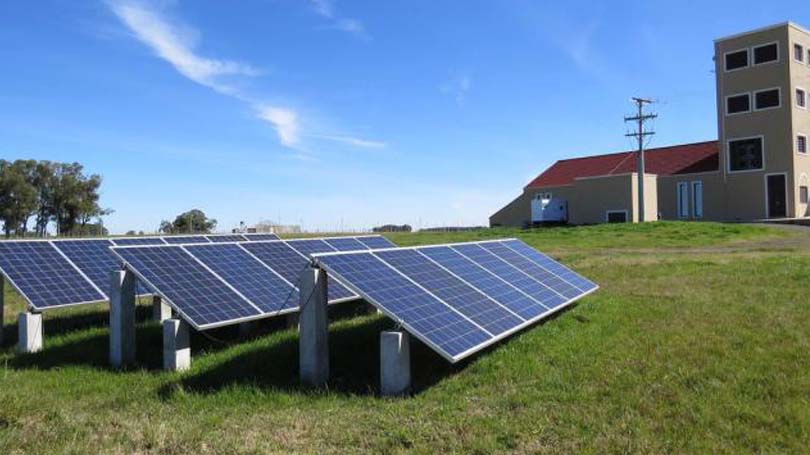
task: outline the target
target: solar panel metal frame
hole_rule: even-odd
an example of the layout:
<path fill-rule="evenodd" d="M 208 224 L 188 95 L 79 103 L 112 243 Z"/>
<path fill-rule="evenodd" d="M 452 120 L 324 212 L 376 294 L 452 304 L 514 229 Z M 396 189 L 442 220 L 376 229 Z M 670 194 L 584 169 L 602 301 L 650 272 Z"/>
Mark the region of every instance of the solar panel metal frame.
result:
<path fill-rule="evenodd" d="M 323 257 L 338 255 L 371 254 L 389 267 L 393 272 L 401 275 L 421 288 L 421 286 L 374 253 L 385 251 L 408 250 L 417 250 L 432 247 L 450 247 L 468 244 L 497 243 L 520 239 L 514 238 L 504 238 L 491 240 L 402 247 L 344 252 L 321 253 L 312 256 L 313 264 L 323 269 L 340 280 L 345 286 L 356 293 L 414 336 L 451 363 L 455 363 L 505 339 L 553 314 L 560 312 L 580 299 L 598 290 L 600 285 L 594 283 L 595 287 L 571 299 L 516 326 L 491 338 L 484 342 L 455 356 L 450 355 L 445 352 L 429 339 L 411 327 L 406 321 L 402 320 L 384 308 L 384 306 L 361 291 L 349 281 L 342 277 L 335 270 L 318 260 Z M 429 292 L 432 296 L 448 307 L 454 308 L 443 300 Z M 452 274 L 452 270 L 447 269 L 436 262 L 428 258 L 432 262 Z M 488 295 L 470 283 L 463 281 L 483 294 Z M 481 326 L 472 321 L 475 325 L 485 331 Z"/>

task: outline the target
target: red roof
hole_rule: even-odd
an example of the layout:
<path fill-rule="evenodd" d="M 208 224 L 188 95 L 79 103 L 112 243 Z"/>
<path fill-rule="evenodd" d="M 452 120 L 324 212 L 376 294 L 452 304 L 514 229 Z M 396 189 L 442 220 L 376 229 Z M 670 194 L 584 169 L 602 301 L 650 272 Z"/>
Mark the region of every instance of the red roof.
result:
<path fill-rule="evenodd" d="M 571 184 L 576 178 L 625 174 L 636 171 L 637 167 L 636 157 L 637 151 L 625 152 L 562 160 L 558 161 L 528 184 L 526 188 L 557 186 Z M 714 171 L 719 169 L 718 141 L 703 142 L 650 149 L 645 150 L 645 169 L 647 173 L 661 175 L 672 175 Z"/>

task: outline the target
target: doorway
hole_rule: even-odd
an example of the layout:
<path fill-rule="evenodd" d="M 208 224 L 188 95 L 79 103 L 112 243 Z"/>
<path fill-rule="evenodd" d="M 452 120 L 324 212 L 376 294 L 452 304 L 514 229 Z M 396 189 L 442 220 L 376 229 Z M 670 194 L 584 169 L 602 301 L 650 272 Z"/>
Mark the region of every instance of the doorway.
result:
<path fill-rule="evenodd" d="M 787 183 L 785 174 L 772 174 L 766 176 L 766 218 L 783 218 L 787 216 Z"/>

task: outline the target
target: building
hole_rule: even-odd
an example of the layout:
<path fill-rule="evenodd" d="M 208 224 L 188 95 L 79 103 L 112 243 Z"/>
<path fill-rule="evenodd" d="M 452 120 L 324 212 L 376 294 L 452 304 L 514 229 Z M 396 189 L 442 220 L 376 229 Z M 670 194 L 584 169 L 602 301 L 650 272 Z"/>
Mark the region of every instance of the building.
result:
<path fill-rule="evenodd" d="M 807 108 L 807 91 L 810 87 L 810 31 L 789 22 L 715 40 L 715 62 L 716 69 L 718 140 L 645 150 L 644 203 L 645 219 L 691 219 L 721 221 L 737 221 L 808 217 L 808 187 L 810 183 L 810 157 L 807 150 L 807 136 L 810 132 L 810 112 Z M 637 152 L 624 152 L 558 161 L 524 187 L 523 193 L 489 218 L 491 226 L 523 226 L 547 221 L 577 224 L 638 221 L 638 187 L 636 169 Z"/>

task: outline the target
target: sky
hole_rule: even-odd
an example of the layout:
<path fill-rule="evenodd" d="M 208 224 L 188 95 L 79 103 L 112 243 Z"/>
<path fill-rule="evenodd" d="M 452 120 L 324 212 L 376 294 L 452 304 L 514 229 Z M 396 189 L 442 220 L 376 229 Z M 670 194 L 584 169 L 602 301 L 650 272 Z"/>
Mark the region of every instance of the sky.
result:
<path fill-rule="evenodd" d="M 219 221 L 218 231 L 265 220 L 301 225 L 308 230 L 360 230 L 387 223 L 424 227 L 486 225 L 489 216 L 520 193 L 525 184 L 558 159 L 631 149 L 622 116 L 632 113 L 631 96 L 655 98 L 658 115 L 651 147 L 716 139 L 713 39 L 788 20 L 810 27 L 810 13 L 805 2 L 640 2 L 544 2 L 529 0 L 459 1 L 242 0 L 238 2 L 192 0 L 40 0 L 5 0 L 0 5 L 0 159 L 42 159 L 83 163 L 88 173 L 102 174 L 101 205 L 116 211 L 103 221 L 110 232 L 155 231 L 162 220 L 196 207 Z"/>

